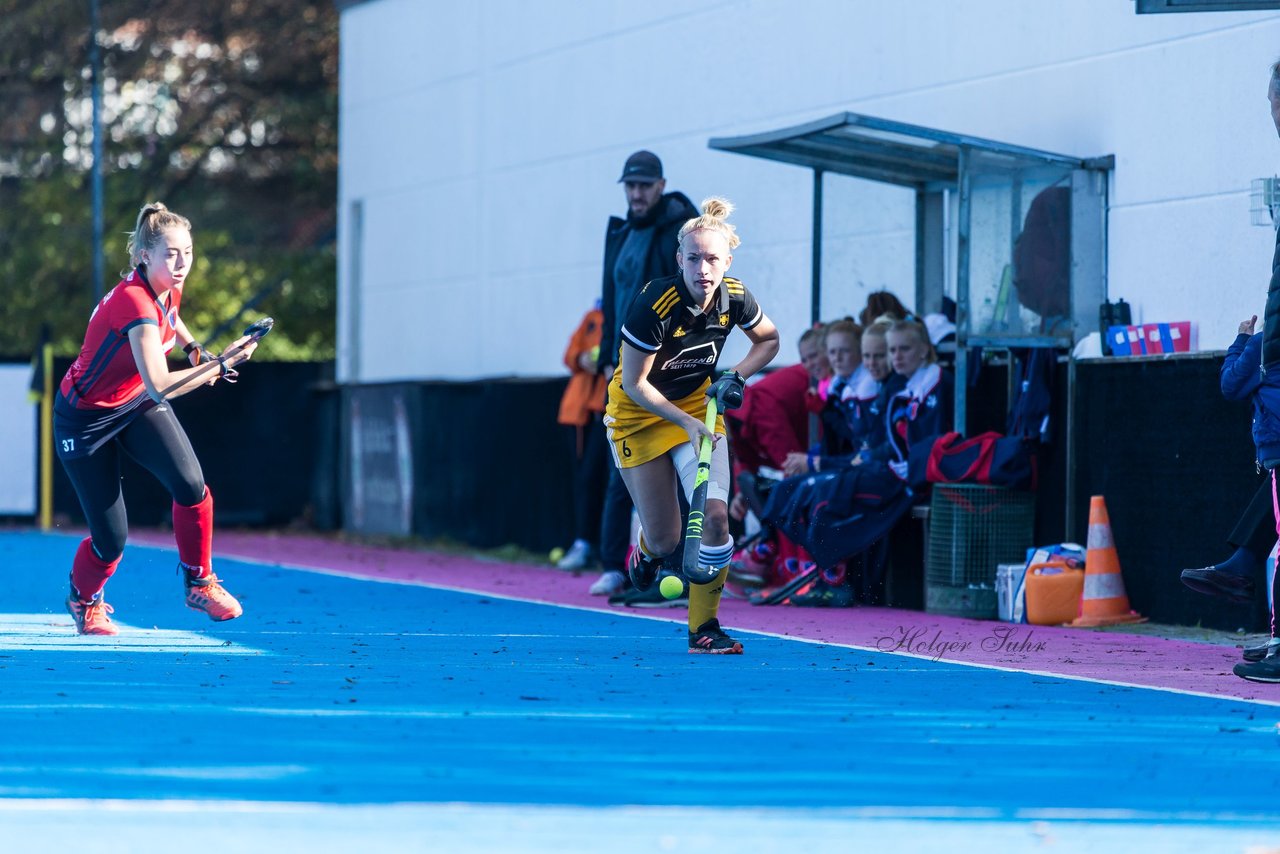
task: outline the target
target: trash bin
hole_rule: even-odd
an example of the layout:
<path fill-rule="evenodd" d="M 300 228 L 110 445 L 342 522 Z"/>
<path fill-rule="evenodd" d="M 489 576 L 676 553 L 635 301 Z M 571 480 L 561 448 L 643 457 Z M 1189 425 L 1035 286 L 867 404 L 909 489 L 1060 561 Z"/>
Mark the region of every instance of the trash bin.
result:
<path fill-rule="evenodd" d="M 998 609 L 996 574 L 998 564 L 1024 562 L 1027 549 L 1033 545 L 1035 494 L 1001 487 L 971 484 L 935 484 L 932 493 L 928 542 L 925 565 L 925 610 L 930 613 L 989 619 L 996 618 Z"/>

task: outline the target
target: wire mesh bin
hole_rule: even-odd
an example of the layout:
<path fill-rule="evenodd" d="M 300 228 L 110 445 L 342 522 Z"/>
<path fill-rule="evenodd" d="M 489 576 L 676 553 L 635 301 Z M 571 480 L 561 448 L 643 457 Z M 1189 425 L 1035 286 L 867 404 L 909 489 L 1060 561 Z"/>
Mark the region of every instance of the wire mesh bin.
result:
<path fill-rule="evenodd" d="M 1034 494 L 1001 487 L 969 484 L 935 484 L 932 493 L 925 572 L 925 608 L 926 612 L 980 618 L 996 618 L 998 606 L 996 575 L 998 564 L 1024 562 L 1027 549 L 1033 545 L 1035 503 Z"/>

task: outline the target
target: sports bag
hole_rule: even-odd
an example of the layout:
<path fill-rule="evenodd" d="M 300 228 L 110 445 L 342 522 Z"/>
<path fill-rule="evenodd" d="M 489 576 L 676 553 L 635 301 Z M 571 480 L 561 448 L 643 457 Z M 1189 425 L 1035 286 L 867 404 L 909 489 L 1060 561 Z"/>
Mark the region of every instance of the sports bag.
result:
<path fill-rule="evenodd" d="M 995 432 L 988 432 L 966 439 L 955 431 L 938 436 L 929 452 L 926 470 L 926 480 L 931 483 L 971 483 L 1001 486 L 1014 489 L 1031 490 L 1035 488 L 1037 471 L 1036 458 L 1031 442 L 1015 437 L 1007 437 Z"/>

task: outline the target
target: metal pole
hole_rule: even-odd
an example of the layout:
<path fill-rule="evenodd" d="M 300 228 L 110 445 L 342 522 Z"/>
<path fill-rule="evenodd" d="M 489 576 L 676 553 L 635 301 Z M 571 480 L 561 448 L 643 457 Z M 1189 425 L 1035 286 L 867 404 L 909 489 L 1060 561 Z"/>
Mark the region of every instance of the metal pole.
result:
<path fill-rule="evenodd" d="M 1067 352 L 1067 374 L 1066 451 L 1066 477 L 1064 526 L 1066 540 L 1074 542 L 1077 537 L 1076 525 L 1077 521 L 1076 503 L 1077 499 L 1078 455 L 1076 432 L 1077 400 L 1076 402 L 1077 365 L 1071 350 Z"/>
<path fill-rule="evenodd" d="M 1016 323 L 1018 316 L 1016 295 L 1013 293 L 1012 280 L 1010 276 L 1008 288 L 1001 287 L 1002 293 L 998 293 L 995 302 L 998 317 L 994 318 L 995 322 L 994 328 L 1000 331 L 1013 331 L 1015 334 L 1020 331 Z M 1021 232 L 1022 220 L 1021 208 L 1022 204 L 1023 172 L 1019 171 L 1014 174 L 1012 182 L 1010 203 L 1009 270 L 1012 269 L 1013 248 Z M 1002 305 L 1000 297 L 1005 297 Z"/>
<path fill-rule="evenodd" d="M 362 303 L 363 293 L 362 270 L 364 219 L 363 199 L 352 201 L 350 208 L 351 221 L 347 229 L 349 268 L 346 287 L 339 298 L 345 301 L 338 306 L 345 314 L 347 334 L 345 344 L 345 375 L 340 375 L 340 381 L 348 383 L 360 383 L 362 374 L 361 355 L 363 343 L 362 338 Z"/>
<path fill-rule="evenodd" d="M 102 171 L 103 145 L 101 119 L 101 92 L 102 60 L 98 42 L 99 20 L 99 0 L 90 0 L 91 25 L 90 30 L 90 55 L 92 98 L 92 170 L 91 177 L 92 197 L 93 261 L 92 265 L 94 304 L 102 298 L 104 284 L 103 211 L 103 184 Z"/>
<path fill-rule="evenodd" d="M 823 191 L 823 170 L 815 168 L 813 185 L 812 260 L 811 314 L 811 324 L 817 324 L 821 318 L 821 283 L 822 249 Z"/>
<path fill-rule="evenodd" d="M 926 282 L 926 235 L 928 218 L 926 210 L 927 197 L 923 188 L 918 186 L 915 196 L 915 305 L 918 313 L 922 316 L 930 312 L 933 307 L 928 301 Z M 942 310 L 939 304 L 938 311 Z"/>
<path fill-rule="evenodd" d="M 53 499 L 53 448 L 52 421 L 53 391 L 53 349 L 49 339 L 50 333 L 47 323 L 42 331 L 40 351 L 38 357 L 41 361 L 41 369 L 43 380 L 41 391 L 39 423 L 40 447 L 38 455 L 39 465 L 39 487 L 38 520 L 40 529 L 46 531 L 52 529 Z"/>

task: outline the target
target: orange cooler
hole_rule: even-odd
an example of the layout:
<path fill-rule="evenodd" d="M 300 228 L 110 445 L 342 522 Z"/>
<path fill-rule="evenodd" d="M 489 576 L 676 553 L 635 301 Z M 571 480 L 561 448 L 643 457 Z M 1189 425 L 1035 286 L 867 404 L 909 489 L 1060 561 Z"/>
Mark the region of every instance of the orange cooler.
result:
<path fill-rule="evenodd" d="M 1025 582 L 1025 599 L 1027 622 L 1036 625 L 1057 625 L 1070 622 L 1079 616 L 1084 584 L 1084 570 L 1072 567 L 1063 562 L 1048 562 L 1031 565 L 1028 570 Z"/>

